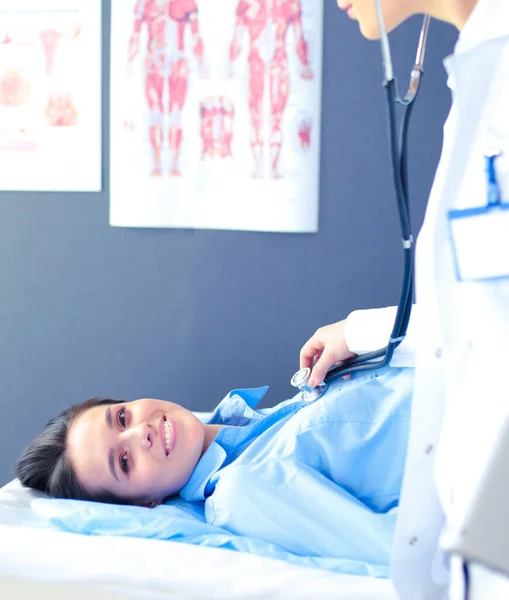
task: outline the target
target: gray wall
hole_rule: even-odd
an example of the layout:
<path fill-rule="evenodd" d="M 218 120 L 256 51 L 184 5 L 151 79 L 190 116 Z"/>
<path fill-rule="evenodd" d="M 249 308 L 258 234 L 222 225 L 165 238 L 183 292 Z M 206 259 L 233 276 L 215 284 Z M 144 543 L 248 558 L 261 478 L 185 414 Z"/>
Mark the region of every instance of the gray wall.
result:
<path fill-rule="evenodd" d="M 386 152 L 386 128 L 378 44 L 365 41 L 332 0 L 325 0 L 324 74 L 320 226 L 319 234 L 280 234 L 187 230 L 131 230 L 108 227 L 109 0 L 104 2 L 104 114 L 103 118 L 104 190 L 101 194 L 0 193 L 0 485 L 12 477 L 12 465 L 20 450 L 48 419 L 70 404 L 92 396 L 123 398 L 150 397 L 170 399 L 193 409 L 210 409 L 232 388 L 271 384 L 265 406 L 292 395 L 288 380 L 297 368 L 300 347 L 318 326 L 338 320 L 354 309 L 395 303 L 400 283 L 401 249 Z M 452 50 L 455 35 L 451 28 L 432 24 L 426 76 L 411 132 L 411 157 L 413 218 L 416 228 L 420 224 L 440 149 L 441 128 L 450 104 L 441 59 Z M 405 90 L 421 19 L 409 23 L 392 36 L 395 61 Z"/>

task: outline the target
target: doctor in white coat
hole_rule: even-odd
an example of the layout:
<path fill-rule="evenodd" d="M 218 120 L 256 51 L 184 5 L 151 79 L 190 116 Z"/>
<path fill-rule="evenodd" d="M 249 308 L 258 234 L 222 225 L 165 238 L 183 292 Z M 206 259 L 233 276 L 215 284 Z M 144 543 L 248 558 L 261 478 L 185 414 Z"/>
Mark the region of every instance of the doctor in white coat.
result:
<path fill-rule="evenodd" d="M 509 0 L 381 0 L 385 23 L 389 31 L 415 13 L 425 13 L 456 26 L 460 33 L 454 54 L 445 60 L 454 102 L 444 129 L 443 150 L 416 249 L 416 302 L 406 340 L 396 350 L 391 365 L 416 367 L 410 439 L 392 561 L 392 578 L 400 598 L 407 600 L 442 600 L 449 596 L 450 571 L 447 557 L 440 551 L 439 538 L 445 526 L 457 525 L 478 481 L 500 425 L 509 412 L 509 386 L 506 381 L 509 362 L 509 231 L 497 215 L 509 215 L 509 211 L 492 211 L 489 224 L 468 220 L 467 245 L 450 237 L 450 209 L 469 217 L 487 205 L 486 155 L 498 155 L 493 161 L 501 203 L 509 203 Z M 386 346 L 396 312 L 394 307 L 353 312 L 345 320 L 319 329 L 301 349 L 301 367 L 312 366 L 312 386 L 321 382 L 329 368 L 348 357 Z M 374 0 L 338 0 L 338 5 L 359 23 L 362 34 L 371 39 L 379 37 Z"/>

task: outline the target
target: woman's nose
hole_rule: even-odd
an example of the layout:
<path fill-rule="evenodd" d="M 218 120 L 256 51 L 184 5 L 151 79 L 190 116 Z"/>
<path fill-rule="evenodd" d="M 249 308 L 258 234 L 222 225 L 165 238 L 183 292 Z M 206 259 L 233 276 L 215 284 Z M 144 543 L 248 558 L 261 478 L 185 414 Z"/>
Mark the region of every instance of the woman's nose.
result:
<path fill-rule="evenodd" d="M 149 449 L 151 448 L 154 440 L 154 434 L 153 427 L 150 423 L 142 422 L 135 426 L 129 428 L 126 433 L 131 436 L 132 440 L 138 442 L 142 448 Z"/>

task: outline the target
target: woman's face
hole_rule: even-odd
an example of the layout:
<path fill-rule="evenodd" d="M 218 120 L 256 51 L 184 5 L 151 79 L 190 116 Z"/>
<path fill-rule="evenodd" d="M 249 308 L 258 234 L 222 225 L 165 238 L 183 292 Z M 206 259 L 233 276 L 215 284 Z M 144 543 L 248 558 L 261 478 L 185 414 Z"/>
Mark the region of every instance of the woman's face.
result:
<path fill-rule="evenodd" d="M 90 408 L 76 418 L 68 433 L 68 454 L 80 484 L 91 494 L 111 493 L 137 504 L 157 503 L 170 495 L 178 493 L 185 485 L 203 452 L 204 438 L 204 426 L 191 412 L 176 404 L 160 400 L 141 399 L 131 402 Z"/>
<path fill-rule="evenodd" d="M 375 5 L 375 0 L 336 0 L 339 8 L 346 11 L 351 18 L 359 22 L 360 29 L 363 36 L 371 40 L 380 38 L 378 27 Z M 381 0 L 381 4 L 384 17 L 384 23 L 387 31 L 391 31 L 394 29 L 406 19 L 416 12 L 415 0 Z"/>

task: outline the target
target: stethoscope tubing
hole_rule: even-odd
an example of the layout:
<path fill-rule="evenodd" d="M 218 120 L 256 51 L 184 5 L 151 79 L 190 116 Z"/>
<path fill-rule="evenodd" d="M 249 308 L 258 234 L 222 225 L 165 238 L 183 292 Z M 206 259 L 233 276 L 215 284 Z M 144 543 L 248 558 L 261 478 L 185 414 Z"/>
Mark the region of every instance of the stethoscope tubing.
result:
<path fill-rule="evenodd" d="M 402 101 L 399 97 L 393 73 L 389 46 L 379 2 L 376 0 L 381 36 L 384 73 L 386 77 L 384 84 L 386 93 L 389 136 L 389 150 L 391 159 L 392 175 L 398 210 L 404 255 L 403 277 L 397 311 L 392 331 L 386 347 L 346 360 L 329 371 L 325 379 L 327 383 L 349 374 L 368 371 L 381 368 L 389 364 L 397 347 L 405 337 L 409 323 L 413 304 L 414 276 L 414 243 L 412 234 L 408 185 L 408 156 L 407 147 L 409 126 L 415 100 L 417 97 L 423 72 L 423 66 L 429 22 L 429 17 L 424 18 L 419 41 L 415 65 L 412 71 L 408 93 Z M 398 137 L 396 118 L 396 104 L 404 106 Z"/>

